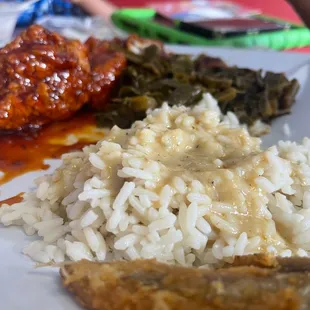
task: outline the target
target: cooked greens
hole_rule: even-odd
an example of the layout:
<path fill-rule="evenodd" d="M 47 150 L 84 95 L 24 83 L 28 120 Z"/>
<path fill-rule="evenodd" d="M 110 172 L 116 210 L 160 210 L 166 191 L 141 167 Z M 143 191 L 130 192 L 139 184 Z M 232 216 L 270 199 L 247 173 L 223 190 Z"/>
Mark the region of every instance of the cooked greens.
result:
<path fill-rule="evenodd" d="M 98 125 L 103 126 L 116 124 L 122 128 L 128 128 L 136 120 L 143 119 L 147 109 L 159 107 L 164 101 L 171 105 L 180 105 L 191 106 L 197 104 L 201 99 L 204 92 L 209 92 L 216 98 L 223 113 L 233 111 L 241 122 L 251 125 L 256 121 L 260 119 L 267 122 L 274 118 L 289 112 L 299 88 L 299 84 L 296 79 L 289 81 L 283 74 L 268 72 L 264 75 L 259 71 L 234 67 L 229 67 L 219 59 L 202 55 L 195 59 L 187 55 L 165 54 L 154 45 L 145 49 L 142 55 L 137 55 L 116 45 L 115 49 L 123 51 L 127 57 L 128 65 L 123 73 L 120 84 L 106 110 L 97 115 Z"/>

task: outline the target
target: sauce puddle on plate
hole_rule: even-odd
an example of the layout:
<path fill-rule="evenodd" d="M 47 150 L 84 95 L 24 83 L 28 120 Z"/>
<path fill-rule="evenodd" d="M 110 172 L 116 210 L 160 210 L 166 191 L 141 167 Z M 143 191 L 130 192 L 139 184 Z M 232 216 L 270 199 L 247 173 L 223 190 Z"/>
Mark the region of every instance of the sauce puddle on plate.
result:
<path fill-rule="evenodd" d="M 0 185 L 6 183 L 16 177 L 28 172 L 39 170 L 45 170 L 50 167 L 43 161 L 47 159 L 56 159 L 60 158 L 62 154 L 72 151 L 80 150 L 86 145 L 94 143 L 103 138 L 103 130 L 96 127 L 95 114 L 88 112 L 84 112 L 75 116 L 68 120 L 53 123 L 35 131 L 21 132 L 11 134 L 0 132 L 0 143 L 1 147 L 0 158 L 0 171 L 4 174 L 0 179 Z"/>
<path fill-rule="evenodd" d="M 24 193 L 25 192 L 22 192 L 18 194 L 17 195 L 2 201 L 0 201 L 0 207 L 4 205 L 5 204 L 12 205 L 16 203 L 22 202 L 23 201 L 23 197 L 22 197 Z"/>

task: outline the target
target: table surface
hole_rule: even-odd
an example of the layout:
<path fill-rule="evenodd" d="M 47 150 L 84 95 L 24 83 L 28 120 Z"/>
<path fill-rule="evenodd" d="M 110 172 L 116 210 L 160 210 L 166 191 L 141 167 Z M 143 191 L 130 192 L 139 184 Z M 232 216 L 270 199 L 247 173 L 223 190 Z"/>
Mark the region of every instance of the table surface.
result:
<path fill-rule="evenodd" d="M 289 4 L 288 4 L 286 0 L 258 0 L 252 1 L 254 0 L 229 0 L 232 2 L 249 7 L 249 8 L 258 9 L 264 14 L 280 18 L 288 21 L 298 23 L 302 23 L 299 17 Z M 142 7 L 147 5 L 147 3 L 154 2 L 167 2 L 178 1 L 176 0 L 110 0 L 116 5 L 122 7 Z M 309 47 L 294 49 L 294 51 L 303 52 L 310 52 L 310 45 Z M 306 0 L 304 1 L 310 1 Z"/>

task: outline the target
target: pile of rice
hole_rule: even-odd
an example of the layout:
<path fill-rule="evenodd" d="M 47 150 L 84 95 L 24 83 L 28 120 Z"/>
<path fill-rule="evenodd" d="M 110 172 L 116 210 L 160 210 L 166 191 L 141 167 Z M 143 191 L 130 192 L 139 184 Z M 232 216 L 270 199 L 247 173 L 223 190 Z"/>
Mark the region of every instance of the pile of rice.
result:
<path fill-rule="evenodd" d="M 310 249 L 310 139 L 304 139 L 303 143 L 283 142 L 267 150 L 261 150 L 261 140 L 250 135 L 245 127 L 240 126 L 237 119 L 232 113 L 222 116 L 214 99 L 209 95 L 205 95 L 201 103 L 193 108 L 164 106 L 160 109 L 150 111 L 144 121 L 137 121 L 131 129 L 125 130 L 114 127 L 106 138 L 94 145 L 86 147 L 83 151 L 63 155 L 63 165 L 52 174 L 38 179 L 36 192 L 25 194 L 24 201 L 11 206 L 5 205 L 0 209 L 0 220 L 3 225 L 21 225 L 29 236 L 36 234 L 39 238 L 24 249 L 24 253 L 40 263 L 59 262 L 69 259 L 76 261 L 81 259 L 98 260 L 153 258 L 163 262 L 192 266 L 213 266 L 233 261 L 234 256 L 263 252 L 269 252 L 284 256 L 308 256 Z"/>

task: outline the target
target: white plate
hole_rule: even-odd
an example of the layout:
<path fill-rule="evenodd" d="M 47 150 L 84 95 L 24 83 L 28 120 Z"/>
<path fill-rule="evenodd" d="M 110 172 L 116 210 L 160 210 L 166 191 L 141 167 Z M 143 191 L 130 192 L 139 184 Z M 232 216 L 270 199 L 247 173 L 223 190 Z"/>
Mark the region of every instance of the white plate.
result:
<path fill-rule="evenodd" d="M 1 255 L 0 272 L 0 291 L 1 309 L 12 310 L 31 310 L 35 309 L 54 310 L 75 310 L 80 308 L 76 303 L 62 288 L 58 274 L 58 270 L 50 268 L 38 269 L 33 268 L 34 264 L 26 257 L 21 254 L 22 247 L 31 240 L 19 228 L 5 228 L 0 225 L 0 251 Z M 206 48 L 192 47 L 170 46 L 169 48 L 178 53 L 198 54 L 208 52 L 209 55 L 222 57 L 228 64 L 257 69 L 269 70 L 277 72 L 287 72 L 291 78 L 296 77 L 300 82 L 302 87 L 292 114 L 278 119 L 273 123 L 272 133 L 264 138 L 265 147 L 271 145 L 282 139 L 286 139 L 283 133 L 283 125 L 287 122 L 292 130 L 292 140 L 299 140 L 306 136 L 310 136 L 309 112 L 310 84 L 310 56 L 301 54 L 281 53 L 272 51 L 242 50 L 230 48 Z M 13 196 L 20 192 L 29 191 L 33 186 L 33 179 L 37 176 L 48 173 L 45 171 L 30 173 L 15 179 L 0 188 L 0 200 Z M 52 164 L 50 172 L 58 166 L 60 161 L 47 161 Z"/>

